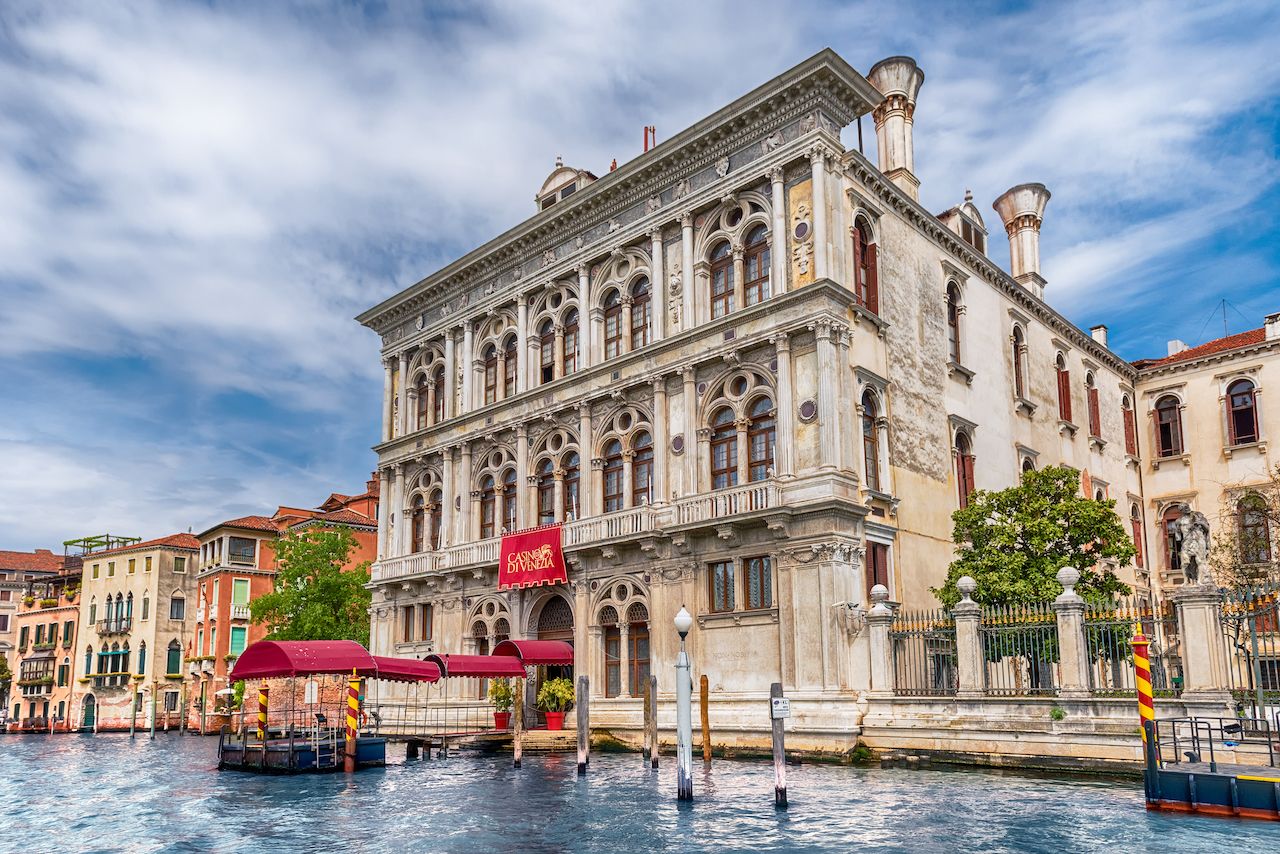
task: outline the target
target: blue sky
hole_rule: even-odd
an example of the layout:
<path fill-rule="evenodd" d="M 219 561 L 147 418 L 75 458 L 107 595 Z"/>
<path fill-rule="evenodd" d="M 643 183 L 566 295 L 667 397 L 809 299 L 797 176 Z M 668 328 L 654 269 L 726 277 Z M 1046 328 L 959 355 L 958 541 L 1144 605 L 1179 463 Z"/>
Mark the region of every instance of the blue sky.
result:
<path fill-rule="evenodd" d="M 990 202 L 1015 182 L 1042 181 L 1052 190 L 1041 243 L 1048 299 L 1079 325 L 1109 324 L 1112 347 L 1127 358 L 1162 355 L 1169 337 L 1196 343 L 1222 333 L 1214 308 L 1225 297 L 1229 332 L 1254 327 L 1280 306 L 1277 236 L 1280 7 L 1273 3 L 1191 4 L 634 3 L 475 3 L 7 2 L 0 4 L 0 548 L 32 548 L 95 532 L 156 536 L 286 504 L 313 506 L 331 491 L 358 491 L 373 465 L 381 384 L 376 337 L 350 318 L 533 213 L 532 196 L 556 158 L 599 173 L 640 153 L 641 126 L 654 123 L 662 140 L 827 45 L 863 71 L 888 54 L 912 54 L 927 73 L 915 115 L 916 162 L 925 206 L 944 211 L 971 189 L 993 232 L 992 256 L 1007 266 L 1007 246 Z"/>

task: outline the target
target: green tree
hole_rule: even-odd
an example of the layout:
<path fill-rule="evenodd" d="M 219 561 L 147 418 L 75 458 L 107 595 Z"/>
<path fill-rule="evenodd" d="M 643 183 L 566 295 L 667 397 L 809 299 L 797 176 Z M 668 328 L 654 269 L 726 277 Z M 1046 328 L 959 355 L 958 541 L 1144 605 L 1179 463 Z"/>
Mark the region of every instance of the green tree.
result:
<path fill-rule="evenodd" d="M 1110 559 L 1123 566 L 1134 556 L 1134 547 L 1121 519 L 1114 513 L 1114 500 L 1097 500 L 1080 496 L 1079 473 L 1064 466 L 1026 472 L 1019 485 L 998 491 L 975 490 L 966 507 L 953 513 L 953 539 L 959 549 L 943 586 L 932 591 L 949 608 L 961 599 L 955 583 L 966 574 L 978 582 L 974 600 L 985 604 L 1006 605 L 1051 601 L 1062 591 L 1054 576 L 1063 566 L 1073 566 L 1081 572 L 1076 591 L 1084 597 L 1123 595 L 1130 591 L 1101 560 Z"/>
<path fill-rule="evenodd" d="M 348 528 L 328 530 L 312 528 L 297 532 L 289 532 L 274 543 L 278 568 L 273 592 L 260 597 L 250 604 L 253 621 L 268 626 L 270 640 L 353 640 L 368 646 L 370 625 L 368 611 L 372 594 L 366 587 L 370 580 L 368 561 L 346 571 L 342 570 L 357 542 Z"/>
<path fill-rule="evenodd" d="M 4 656 L 0 655 L 0 697 L 6 698 L 12 681 L 12 673 L 7 660 Z"/>

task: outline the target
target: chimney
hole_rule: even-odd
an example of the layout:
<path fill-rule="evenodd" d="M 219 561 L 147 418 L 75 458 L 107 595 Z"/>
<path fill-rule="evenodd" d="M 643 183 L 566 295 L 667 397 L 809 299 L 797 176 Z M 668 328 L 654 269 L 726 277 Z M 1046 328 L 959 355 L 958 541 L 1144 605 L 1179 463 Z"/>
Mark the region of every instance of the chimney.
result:
<path fill-rule="evenodd" d="M 1106 325 L 1097 325 L 1090 327 L 1090 334 L 1093 340 L 1098 343 L 1104 348 L 1108 348 L 1108 329 Z"/>
<path fill-rule="evenodd" d="M 1044 209 L 1051 195 L 1045 186 L 1039 183 L 1019 184 L 1008 190 L 995 201 L 993 206 L 1002 219 L 1010 241 L 1011 271 L 1013 278 L 1038 297 L 1043 298 L 1045 281 L 1040 270 L 1039 239 Z"/>
<path fill-rule="evenodd" d="M 1187 344 L 1181 340 L 1177 339 L 1168 341 L 1167 346 L 1167 355 L 1172 356 L 1185 351 L 1189 348 Z"/>
<path fill-rule="evenodd" d="M 894 56 L 874 64 L 867 78 L 886 98 L 873 111 L 878 143 L 879 169 L 890 179 L 917 201 L 919 181 L 914 172 L 913 141 L 913 118 L 916 96 L 924 80 L 924 74 L 913 59 L 903 56 Z"/>
<path fill-rule="evenodd" d="M 1265 340 L 1269 341 L 1273 340 L 1280 339 L 1280 312 L 1270 314 L 1265 317 Z"/>

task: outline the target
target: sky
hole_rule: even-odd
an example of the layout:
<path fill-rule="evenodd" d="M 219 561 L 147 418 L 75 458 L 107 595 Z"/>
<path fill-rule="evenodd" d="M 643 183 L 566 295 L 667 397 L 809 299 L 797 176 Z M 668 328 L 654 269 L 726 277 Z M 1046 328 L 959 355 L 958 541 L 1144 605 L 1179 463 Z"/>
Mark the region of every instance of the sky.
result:
<path fill-rule="evenodd" d="M 1041 241 L 1047 299 L 1081 328 L 1107 323 L 1112 348 L 1127 359 L 1160 356 L 1172 337 L 1196 344 L 1223 333 L 1236 333 L 1280 309 L 1280 152 L 1280 3 L 993 3 L 515 2 L 36 2 L 0 0 L 0 549 L 58 548 L 65 539 L 101 533 L 156 537 L 286 505 L 314 507 L 331 492 L 359 493 L 374 466 L 382 383 L 377 337 L 352 317 L 533 214 L 534 194 L 558 157 L 599 174 L 639 154 L 645 124 L 665 139 L 826 46 L 864 73 L 883 56 L 910 54 L 927 74 L 915 111 L 915 158 L 924 206 L 941 213 L 972 191 L 992 233 L 991 256 L 1007 269 L 1008 249 L 990 202 L 1011 185 L 1040 180 L 1052 190 Z"/>

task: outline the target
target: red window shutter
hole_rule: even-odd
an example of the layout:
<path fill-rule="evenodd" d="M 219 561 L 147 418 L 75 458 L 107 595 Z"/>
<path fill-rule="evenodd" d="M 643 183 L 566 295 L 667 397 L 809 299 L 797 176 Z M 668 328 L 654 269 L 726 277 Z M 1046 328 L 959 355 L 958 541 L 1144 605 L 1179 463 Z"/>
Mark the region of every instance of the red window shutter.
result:
<path fill-rule="evenodd" d="M 1092 387 L 1088 389 L 1088 397 L 1090 428 L 1090 434 L 1096 437 L 1100 437 L 1100 422 L 1099 399 L 1098 390 Z"/>
<path fill-rule="evenodd" d="M 970 496 L 974 489 L 975 484 L 974 477 L 974 458 L 972 454 L 965 454 L 960 457 L 961 477 L 961 506 L 967 508 Z"/>
<path fill-rule="evenodd" d="M 1229 444 L 1233 445 L 1237 444 L 1237 433 L 1231 395 L 1228 393 L 1225 404 L 1229 436 Z"/>
<path fill-rule="evenodd" d="M 1132 409 L 1124 409 L 1124 416 L 1125 446 L 1126 453 L 1133 456 L 1137 456 L 1136 439 L 1136 427 L 1134 421 L 1134 414 Z"/>
<path fill-rule="evenodd" d="M 1058 383 L 1059 411 L 1061 419 L 1070 422 L 1071 416 L 1070 370 L 1058 370 Z"/>
<path fill-rule="evenodd" d="M 867 289 L 867 307 L 873 313 L 878 314 L 878 281 L 877 246 L 874 242 L 865 247 L 867 258 L 868 281 L 866 285 Z"/>
<path fill-rule="evenodd" d="M 1140 519 L 1131 520 L 1133 542 L 1135 549 L 1135 563 L 1137 567 L 1143 567 L 1143 550 L 1142 525 Z"/>

